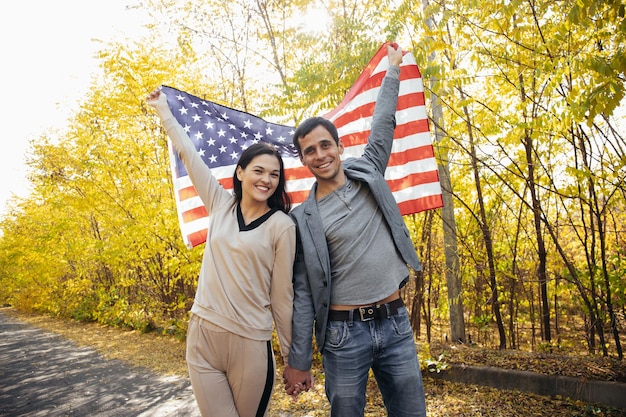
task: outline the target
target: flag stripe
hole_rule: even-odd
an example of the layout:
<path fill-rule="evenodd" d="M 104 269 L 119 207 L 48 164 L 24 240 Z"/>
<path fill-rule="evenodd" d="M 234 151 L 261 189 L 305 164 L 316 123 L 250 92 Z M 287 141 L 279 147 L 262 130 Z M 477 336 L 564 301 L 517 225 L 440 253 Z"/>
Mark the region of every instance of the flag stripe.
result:
<path fill-rule="evenodd" d="M 213 175 L 227 191 L 233 188 L 232 176 L 238 159 L 245 147 L 258 141 L 264 141 L 275 145 L 283 157 L 288 191 L 294 207 L 306 200 L 315 181 L 307 167 L 302 166 L 291 140 L 295 128 L 264 121 L 256 116 L 205 100 L 167 86 L 162 86 L 169 104 L 176 118 L 192 140 L 201 156 L 210 168 Z M 385 177 L 403 215 L 410 214 L 443 206 L 436 161 L 430 135 L 420 71 L 411 53 L 405 52 L 401 67 L 400 84 L 393 145 Z M 344 158 L 361 156 L 367 143 L 377 96 L 388 66 L 386 45 L 383 45 L 368 64 L 339 105 L 324 116 L 335 124 L 344 147 Z M 192 184 L 182 163 L 170 145 L 171 166 L 181 232 L 187 246 L 194 247 L 206 241 L 208 222 L 207 211 Z"/>

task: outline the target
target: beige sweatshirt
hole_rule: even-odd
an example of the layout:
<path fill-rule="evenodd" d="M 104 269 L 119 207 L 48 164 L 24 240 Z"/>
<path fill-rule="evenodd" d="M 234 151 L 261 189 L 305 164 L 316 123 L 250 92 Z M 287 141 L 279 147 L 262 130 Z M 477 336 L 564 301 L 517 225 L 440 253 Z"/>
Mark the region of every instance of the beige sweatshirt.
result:
<path fill-rule="evenodd" d="M 191 312 L 208 321 L 230 332 L 251 339 L 265 341 L 272 338 L 272 317 L 278 334 L 281 354 L 286 364 L 291 343 L 293 293 L 292 270 L 295 253 L 295 225 L 288 215 L 280 211 L 275 212 L 265 219 L 241 229 L 237 217 L 238 207 L 232 194 L 224 189 L 212 175 L 209 168 L 201 159 L 188 135 L 175 119 L 169 118 L 162 123 L 209 214 L 208 234 L 195 299 Z"/>

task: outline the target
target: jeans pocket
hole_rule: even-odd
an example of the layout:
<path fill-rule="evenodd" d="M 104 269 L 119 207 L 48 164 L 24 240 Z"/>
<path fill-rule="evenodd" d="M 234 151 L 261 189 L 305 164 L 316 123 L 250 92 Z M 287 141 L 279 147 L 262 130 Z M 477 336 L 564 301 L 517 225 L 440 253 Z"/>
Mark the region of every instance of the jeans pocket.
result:
<path fill-rule="evenodd" d="M 398 310 L 398 314 L 390 317 L 393 321 L 394 330 L 398 336 L 403 336 L 412 335 L 413 332 L 407 312 L 405 307 Z"/>
<path fill-rule="evenodd" d="M 326 345 L 332 348 L 339 348 L 343 346 L 346 342 L 349 334 L 347 322 L 343 321 L 329 321 L 327 325 L 326 332 Z"/>

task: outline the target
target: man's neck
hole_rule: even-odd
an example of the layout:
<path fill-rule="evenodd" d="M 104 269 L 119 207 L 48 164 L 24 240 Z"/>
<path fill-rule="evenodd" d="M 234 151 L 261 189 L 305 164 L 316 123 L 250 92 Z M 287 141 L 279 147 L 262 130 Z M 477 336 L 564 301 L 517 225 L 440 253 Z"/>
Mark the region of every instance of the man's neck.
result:
<path fill-rule="evenodd" d="M 344 172 L 340 170 L 340 173 L 331 179 L 317 179 L 317 186 L 315 194 L 316 201 L 324 197 L 331 193 L 335 190 L 343 186 L 346 182 L 346 178 Z"/>

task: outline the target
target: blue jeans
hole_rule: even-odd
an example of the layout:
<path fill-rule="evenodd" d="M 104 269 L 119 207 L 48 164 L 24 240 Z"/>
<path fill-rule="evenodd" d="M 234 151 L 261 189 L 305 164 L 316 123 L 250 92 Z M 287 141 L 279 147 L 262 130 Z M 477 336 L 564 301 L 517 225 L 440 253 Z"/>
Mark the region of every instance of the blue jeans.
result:
<path fill-rule="evenodd" d="M 406 308 L 400 307 L 397 314 L 382 320 L 358 321 L 329 321 L 326 332 L 326 340 L 322 357 L 326 383 L 325 384 L 326 394 L 330 403 L 332 417 L 355 417 L 364 415 L 366 388 L 369 372 L 372 369 L 388 413 L 388 417 L 426 416 L 424 388 L 415 343 Z"/>

